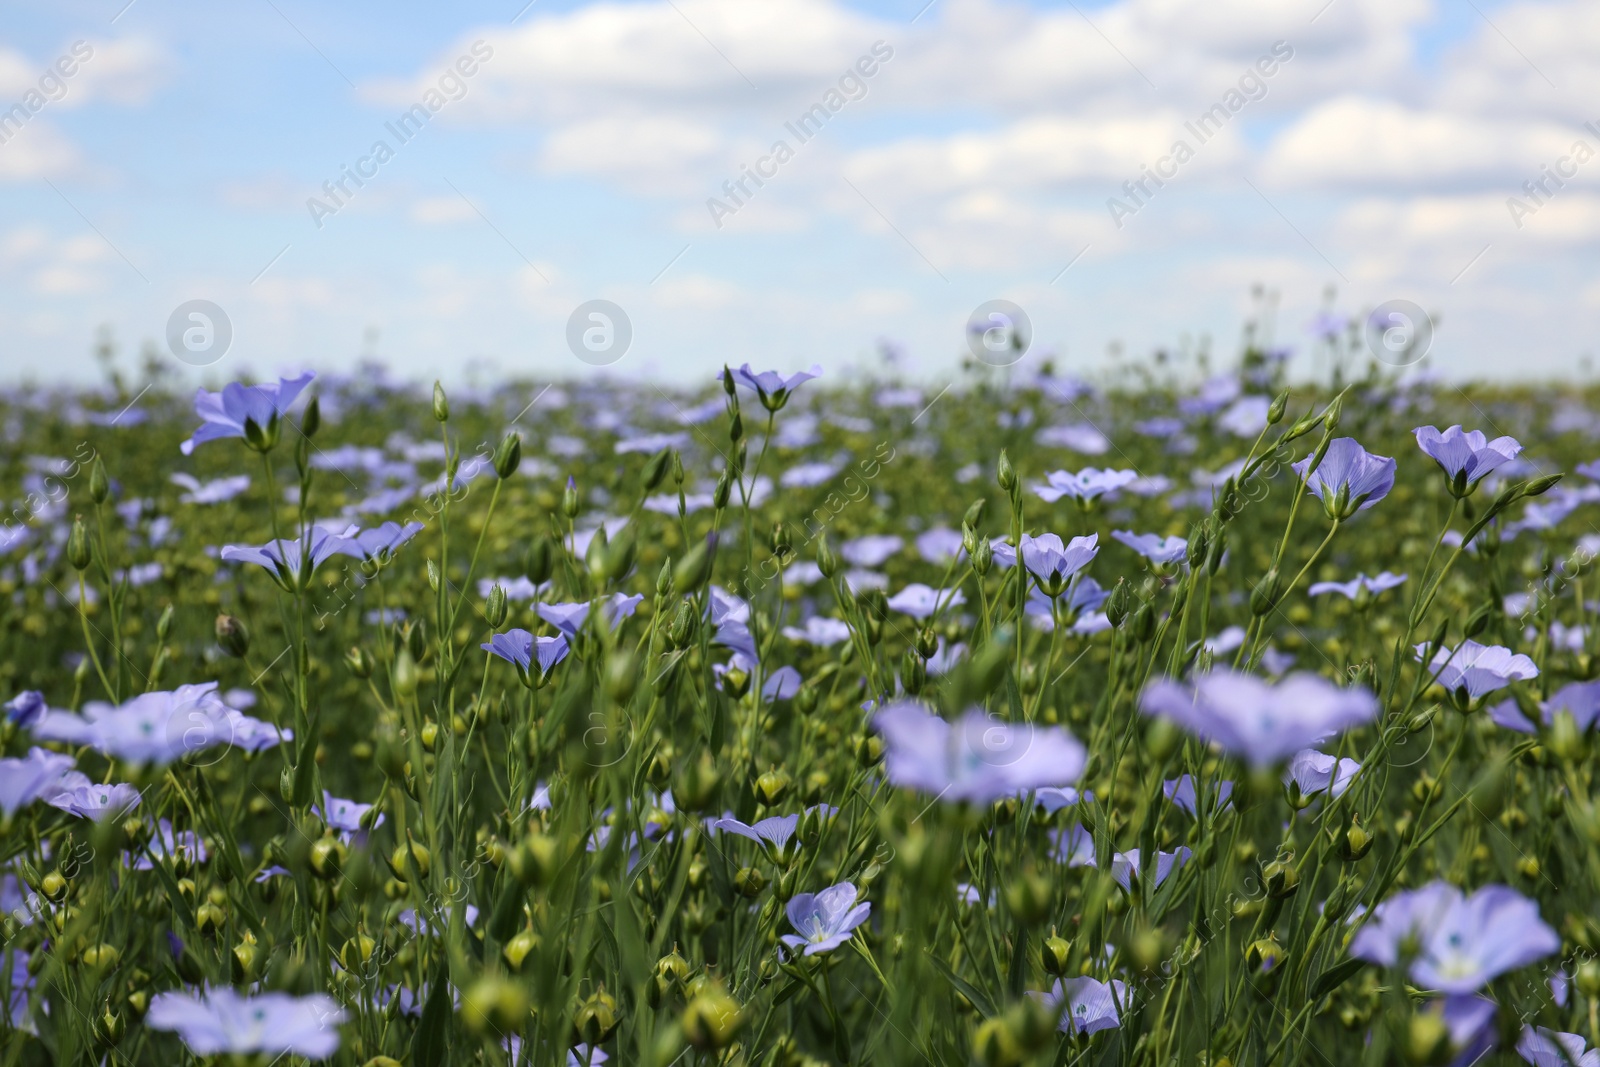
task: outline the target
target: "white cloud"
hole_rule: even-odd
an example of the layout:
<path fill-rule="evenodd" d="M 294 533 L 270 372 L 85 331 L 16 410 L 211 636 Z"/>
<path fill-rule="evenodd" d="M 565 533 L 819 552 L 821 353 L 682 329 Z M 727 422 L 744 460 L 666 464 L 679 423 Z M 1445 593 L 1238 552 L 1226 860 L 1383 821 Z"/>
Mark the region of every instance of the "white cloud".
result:
<path fill-rule="evenodd" d="M 74 145 L 48 120 L 35 117 L 0 145 L 0 181 L 27 181 L 55 177 L 73 170 L 80 163 L 80 154 Z M 14 129 L 6 125 L 5 131 Z"/>
<path fill-rule="evenodd" d="M 409 216 L 411 220 L 423 225 L 444 225 L 468 221 L 476 218 L 476 214 L 471 205 L 458 196 L 425 197 L 412 202 L 409 209 Z"/>
<path fill-rule="evenodd" d="M 1263 168 L 1269 180 L 1298 184 L 1330 186 L 1357 184 L 1409 187 L 1435 187 L 1500 180 L 1513 182 L 1523 175 L 1537 175 L 1540 162 L 1557 157 L 1571 145 L 1574 132 L 1553 123 L 1503 120 L 1439 110 L 1412 109 L 1394 101 L 1350 96 L 1329 101 L 1311 110 L 1276 139 Z"/>

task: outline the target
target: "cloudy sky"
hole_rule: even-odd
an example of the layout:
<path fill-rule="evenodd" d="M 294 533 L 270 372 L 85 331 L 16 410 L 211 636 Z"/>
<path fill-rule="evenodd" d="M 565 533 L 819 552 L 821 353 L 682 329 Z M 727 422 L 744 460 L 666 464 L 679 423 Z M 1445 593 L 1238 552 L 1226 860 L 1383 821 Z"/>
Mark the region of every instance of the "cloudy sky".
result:
<path fill-rule="evenodd" d="M 874 367 L 887 343 L 909 375 L 934 374 L 956 362 L 969 314 L 988 299 L 1010 299 L 1031 317 L 1035 347 L 1069 366 L 1100 367 L 1114 344 L 1135 355 L 1201 343 L 1232 352 L 1257 283 L 1281 295 L 1274 340 L 1306 349 L 1308 324 L 1329 299 L 1344 314 L 1409 299 L 1438 319 L 1431 364 L 1453 376 L 1577 374 L 1600 325 L 1600 8 L 1590 0 L 1033 0 L 680 0 L 310 4 L 307 0 L 70 0 L 11 14 L 0 62 L 0 377 L 89 376 L 96 330 L 107 326 L 127 359 L 146 342 L 165 349 L 169 318 L 187 300 L 211 300 L 228 315 L 231 349 L 196 379 L 302 363 L 339 367 L 373 354 L 408 376 L 590 373 L 567 346 L 573 310 L 596 298 L 624 309 L 633 341 L 611 372 L 689 380 L 727 361 L 779 366 Z"/>

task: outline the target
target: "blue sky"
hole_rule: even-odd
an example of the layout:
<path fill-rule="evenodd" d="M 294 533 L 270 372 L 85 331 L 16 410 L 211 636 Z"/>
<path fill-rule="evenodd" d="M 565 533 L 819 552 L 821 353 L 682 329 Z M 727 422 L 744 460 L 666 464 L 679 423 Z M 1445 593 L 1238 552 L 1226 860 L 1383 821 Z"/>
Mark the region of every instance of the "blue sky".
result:
<path fill-rule="evenodd" d="M 348 367 L 365 351 L 409 377 L 593 373 L 566 349 L 567 319 L 581 302 L 604 297 L 627 311 L 635 340 L 613 372 L 690 381 L 727 362 L 872 368 L 883 340 L 903 350 L 902 374 L 933 377 L 958 361 L 966 317 L 983 300 L 1009 298 L 1031 315 L 1036 347 L 1068 367 L 1103 368 L 1112 342 L 1136 354 L 1208 333 L 1231 352 L 1255 282 L 1281 294 L 1276 340 L 1300 346 L 1331 285 L 1340 311 L 1359 315 L 1386 299 L 1411 299 L 1439 319 L 1431 364 L 1453 377 L 1574 374 L 1600 326 L 1600 160 L 1571 160 L 1577 139 L 1600 152 L 1600 103 L 1600 16 L 1593 4 L 1394 0 L 1127 0 L 1069 3 L 670 0 L 432 5 L 243 0 L 225 5 L 116 0 L 14 12 L 0 54 L 0 110 L 23 104 L 53 63 L 82 41 L 91 54 L 0 148 L 1 374 L 8 380 L 88 377 L 96 329 L 107 326 L 130 362 L 144 343 L 163 347 L 168 316 L 187 299 L 214 300 L 234 326 L 231 351 L 195 381 L 301 365 Z M 819 101 L 879 42 L 892 53 L 804 146 L 783 125 Z M 489 55 L 404 146 L 384 129 L 474 48 Z M 718 228 L 706 203 L 782 138 L 795 153 Z M 382 138 L 396 154 L 318 226 L 306 203 Z M 1200 146 L 1183 124 L 1220 102 L 1275 48 L 1291 53 L 1235 101 L 1223 134 Z M 1566 156 L 1572 176 L 1534 202 L 1521 187 Z M 1175 174 L 1141 204 L 1122 191 L 1148 165 Z M 1177 140 L 1192 141 L 1193 159 L 1164 164 Z"/>

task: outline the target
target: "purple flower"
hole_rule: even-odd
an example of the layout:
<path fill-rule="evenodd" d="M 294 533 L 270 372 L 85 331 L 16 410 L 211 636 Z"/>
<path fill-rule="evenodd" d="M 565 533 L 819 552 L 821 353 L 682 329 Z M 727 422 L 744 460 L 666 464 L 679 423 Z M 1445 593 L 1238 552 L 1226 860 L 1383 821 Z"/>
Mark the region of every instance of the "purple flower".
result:
<path fill-rule="evenodd" d="M 1086 763 L 1086 749 L 1069 733 L 1061 727 L 1042 728 L 1027 724 L 1010 724 L 994 719 L 979 709 L 971 709 L 954 725 L 914 703 L 901 702 L 888 705 L 874 716 L 873 724 L 886 740 L 886 767 L 889 780 L 896 785 L 915 789 L 953 801 L 968 800 L 982 804 L 1032 788 L 1075 784 Z"/>
<path fill-rule="evenodd" d="M 203 483 L 190 474 L 179 472 L 171 475 L 170 481 L 187 491 L 179 497 L 180 503 L 205 505 L 226 502 L 248 489 L 251 483 L 249 474 L 227 477 Z"/>
<path fill-rule="evenodd" d="M 1489 442 L 1481 431 L 1463 432 L 1461 425 L 1455 425 L 1442 432 L 1430 425 L 1413 430 L 1419 447 L 1439 464 L 1450 481 L 1452 494 L 1464 496 L 1487 474 L 1517 457 L 1524 447 L 1512 437 L 1502 436 Z"/>
<path fill-rule="evenodd" d="M 839 555 L 848 563 L 856 567 L 871 568 L 879 566 L 901 550 L 904 544 L 903 538 L 895 535 L 868 535 L 840 544 Z"/>
<path fill-rule="evenodd" d="M 363 820 L 373 809 L 373 805 L 336 797 L 323 790 L 323 804 L 320 811 L 313 807 L 329 827 L 339 832 L 342 840 L 348 844 L 357 833 L 363 833 L 384 823 L 386 817 L 381 812 L 369 826 L 363 825 Z"/>
<path fill-rule="evenodd" d="M 781 666 L 768 676 L 762 687 L 762 698 L 769 701 L 790 699 L 797 693 L 803 684 L 803 678 L 797 669 L 791 666 Z"/>
<path fill-rule="evenodd" d="M 1215 670 L 1197 679 L 1192 688 L 1165 678 L 1147 685 L 1140 702 L 1145 714 L 1167 716 L 1207 741 L 1213 741 L 1256 767 L 1264 767 L 1335 734 L 1374 719 L 1378 711 L 1378 700 L 1366 689 L 1344 689 L 1310 673 L 1291 674 L 1274 685 L 1252 676 L 1227 670 Z"/>
<path fill-rule="evenodd" d="M 1330 581 L 1313 583 L 1308 590 L 1309 596 L 1317 596 L 1332 592 L 1336 592 L 1353 601 L 1359 597 L 1363 589 L 1370 595 L 1374 596 L 1403 584 L 1407 579 L 1407 575 L 1396 575 L 1386 570 L 1375 577 L 1368 577 L 1362 572 L 1355 578 L 1343 583 Z"/>
<path fill-rule="evenodd" d="M 1093 791 L 1080 792 L 1076 787 L 1067 787 L 1042 787 L 1033 791 L 1035 803 L 1042 807 L 1046 813 L 1053 813 L 1063 808 L 1094 799 Z M 1020 790 L 1019 795 L 1024 799 L 1028 790 Z"/>
<path fill-rule="evenodd" d="M 339 549 L 340 553 L 358 558 L 372 558 L 387 559 L 396 549 L 416 536 L 424 528 L 421 522 L 410 522 L 403 526 L 389 520 L 378 527 L 345 535 L 346 544 Z"/>
<path fill-rule="evenodd" d="M 292 732 L 260 722 L 226 706 L 216 692 L 217 682 L 181 686 L 174 690 L 141 694 L 118 707 L 98 701 L 85 703 L 82 715 L 52 710 L 32 730 L 36 738 L 88 745 L 104 754 L 135 763 L 167 764 L 178 758 L 223 743 L 256 751 L 293 737 Z"/>
<path fill-rule="evenodd" d="M 1082 502 L 1091 501 L 1103 495 L 1114 493 L 1137 479 L 1138 472 L 1130 470 L 1101 469 L 1090 467 L 1076 473 L 1063 470 L 1047 473 L 1046 484 L 1033 487 L 1035 494 L 1047 502 L 1055 502 L 1067 495 Z"/>
<path fill-rule="evenodd" d="M 906 614 L 918 619 L 926 619 L 937 611 L 964 604 L 966 599 L 959 589 L 936 590 L 922 583 L 912 583 L 887 600 L 887 604 L 892 610 Z"/>
<path fill-rule="evenodd" d="M 153 870 L 153 860 L 163 860 L 181 855 L 190 864 L 204 863 L 208 858 L 209 853 L 202 839 L 193 831 L 175 831 L 167 818 L 161 818 L 147 846 L 148 853 L 123 854 L 134 870 L 143 871 Z"/>
<path fill-rule="evenodd" d="M 566 636 L 535 636 L 525 629 L 515 628 L 501 634 L 493 634 L 490 641 L 479 646 L 484 650 L 514 665 L 525 684 L 542 683 L 552 668 L 566 657 L 570 647 Z M 537 675 L 531 673 L 536 664 Z"/>
<path fill-rule="evenodd" d="M 64 774 L 46 799 L 51 806 L 80 818 L 99 820 L 125 815 L 140 803 L 141 795 L 137 788 L 128 783 L 98 784 L 80 772 L 73 770 Z"/>
<path fill-rule="evenodd" d="M 575 638 L 587 619 L 590 606 L 587 602 L 574 603 L 538 604 L 535 609 L 540 618 L 555 627 L 570 639 Z M 614 632 L 622 622 L 633 615 L 644 596 L 638 594 L 629 596 L 619 592 L 612 595 L 608 603 L 602 605 L 602 612 Z"/>
<path fill-rule="evenodd" d="M 942 566 L 962 558 L 965 552 L 962 534 L 955 530 L 942 526 L 930 529 L 919 535 L 914 542 L 919 555 L 927 562 Z"/>
<path fill-rule="evenodd" d="M 1571 715 L 1578 730 L 1587 731 L 1600 715 L 1600 679 L 1586 682 L 1572 682 L 1559 689 L 1543 703 L 1542 709 L 1546 725 L 1553 724 L 1555 717 L 1563 711 Z"/>
<path fill-rule="evenodd" d="M 844 881 L 815 894 L 799 893 L 789 901 L 786 911 L 788 919 L 799 935 L 785 935 L 780 939 L 793 951 L 803 950 L 805 957 L 828 952 L 850 938 L 854 929 L 868 918 L 871 908 L 870 903 L 856 904 L 858 892 L 853 884 Z"/>
<path fill-rule="evenodd" d="M 1112 532 L 1113 538 L 1156 564 L 1169 564 L 1183 561 L 1187 551 L 1187 541 L 1181 537 L 1152 534 L 1135 534 L 1130 531 L 1118 530 Z"/>
<path fill-rule="evenodd" d="M 64 775 L 71 771 L 75 762 L 71 757 L 33 746 L 26 757 L 0 759 L 0 810 L 8 820 L 19 810 L 38 799 L 51 797 L 57 794 Z"/>
<path fill-rule="evenodd" d="M 775 863 L 785 864 L 798 853 L 799 842 L 793 838 L 799 822 L 799 815 L 765 818 L 752 826 L 732 817 L 725 817 L 715 821 L 714 828 L 744 837 L 761 845 Z"/>
<path fill-rule="evenodd" d="M 850 638 L 850 629 L 844 622 L 830 617 L 813 616 L 806 618 L 805 628 L 786 627 L 780 632 L 790 640 L 825 648 Z"/>
<path fill-rule="evenodd" d="M 814 364 L 809 371 L 797 372 L 786 377 L 777 371 L 753 372 L 749 362 L 730 372 L 735 383 L 755 391 L 764 407 L 773 413 L 783 408 L 793 390 L 805 382 L 820 377 L 823 371 L 820 365 Z"/>
<path fill-rule="evenodd" d="M 29 729 L 45 715 L 49 709 L 42 693 L 35 691 L 23 691 L 4 705 L 7 719 L 21 729 Z"/>
<path fill-rule="evenodd" d="M 1453 652 L 1444 648 L 1437 649 L 1428 669 L 1437 672 L 1437 682 L 1447 691 L 1474 700 L 1508 685 L 1513 681 L 1531 679 L 1539 674 L 1538 668 L 1528 656 L 1515 653 L 1503 646 L 1484 646 L 1468 638 Z M 1428 645 L 1419 643 L 1415 649 L 1418 660 L 1426 653 Z"/>
<path fill-rule="evenodd" d="M 1581 1035 L 1556 1031 L 1543 1027 L 1536 1028 L 1525 1025 L 1516 1046 L 1516 1051 L 1525 1061 L 1539 1067 L 1600 1067 L 1600 1050 L 1591 1050 Z"/>
<path fill-rule="evenodd" d="M 1076 823 L 1065 829 L 1052 830 L 1050 834 L 1053 846 L 1052 855 L 1056 862 L 1065 863 L 1069 868 L 1076 867 L 1094 866 L 1096 862 L 1095 846 L 1092 835 L 1080 824 Z"/>
<path fill-rule="evenodd" d="M 1060 596 L 1073 576 L 1096 557 L 1098 534 L 1075 537 L 1066 546 L 1055 533 L 1047 533 L 1036 537 L 1023 534 L 1020 551 L 1023 563 L 1045 593 L 1053 597 Z"/>
<path fill-rule="evenodd" d="M 1409 962 L 1408 974 L 1416 985 L 1448 993 L 1471 994 L 1500 975 L 1558 951 L 1561 938 L 1540 918 L 1537 904 L 1505 886 L 1490 885 L 1466 897 L 1458 887 L 1436 881 L 1417 890 L 1399 893 L 1378 905 L 1367 923 L 1352 939 L 1349 950 L 1353 957 L 1386 966 Z"/>
<path fill-rule="evenodd" d="M 1284 784 L 1298 791 L 1299 797 L 1310 798 L 1331 789 L 1331 798 L 1338 798 L 1346 791 L 1362 766 L 1352 758 L 1339 758 L 1308 748 L 1295 753 L 1288 765 L 1283 776 Z"/>
<path fill-rule="evenodd" d="M 1428 1010 L 1436 1010 L 1445 1024 L 1449 1037 L 1449 1047 L 1453 1056 L 1452 1067 L 1471 1067 L 1496 1046 L 1497 1033 L 1493 1023 L 1496 1010 L 1495 1002 L 1479 996 L 1456 995 L 1446 997 L 1430 1006 Z"/>
<path fill-rule="evenodd" d="M 346 1018 L 345 1012 L 332 997 L 320 994 L 300 998 L 284 993 L 267 993 L 245 998 L 230 988 L 208 988 L 197 997 L 185 992 L 164 992 L 152 997 L 144 1022 L 153 1029 L 175 1031 L 192 1052 L 201 1056 L 241 1053 L 296 1054 L 312 1060 L 329 1058 L 340 1046 L 338 1027 Z"/>
<path fill-rule="evenodd" d="M 349 537 L 357 532 L 358 527 L 352 525 L 338 531 L 319 525 L 313 525 L 305 539 L 284 540 L 276 539 L 259 547 L 244 545 L 228 545 L 221 547 L 220 558 L 225 561 L 253 563 L 266 569 L 280 585 L 289 590 L 304 584 L 321 564 L 334 555 L 351 554 Z"/>
<path fill-rule="evenodd" d="M 1126 852 L 1112 854 L 1112 877 L 1125 890 L 1132 891 L 1132 881 L 1139 877 L 1141 866 L 1140 852 L 1136 849 Z M 1192 857 L 1192 850 L 1185 846 L 1180 846 L 1173 852 L 1156 851 L 1156 861 L 1155 887 L 1159 887 L 1175 869 L 1184 866 Z"/>
<path fill-rule="evenodd" d="M 309 372 L 295 379 L 280 379 L 276 384 L 251 386 L 229 383 L 219 394 L 197 389 L 194 405 L 196 414 L 202 418 L 202 425 L 179 447 L 184 455 L 191 454 L 196 446 L 209 441 L 232 437 L 247 438 L 247 423 L 254 424 L 261 440 L 269 444 L 276 441 L 280 419 L 315 375 Z"/>
<path fill-rule="evenodd" d="M 1340 520 L 1348 519 L 1358 511 L 1370 508 L 1384 498 L 1393 487 L 1396 467 L 1395 459 L 1369 454 L 1354 438 L 1334 438 L 1316 469 L 1307 472 L 1313 456 L 1293 465 L 1293 469 L 1307 481 L 1308 488 L 1322 502 L 1329 517 Z"/>
<path fill-rule="evenodd" d="M 1193 777 L 1185 772 L 1179 778 L 1162 782 L 1165 797 L 1177 807 L 1192 817 L 1197 817 L 1197 802 L 1198 798 Z M 1233 791 L 1233 781 L 1222 780 L 1214 784 L 1216 788 L 1210 791 L 1212 800 L 1207 806 L 1211 814 L 1220 811 L 1231 804 L 1231 795 Z"/>
<path fill-rule="evenodd" d="M 1029 995 L 1054 1009 L 1066 1002 L 1058 1028 L 1063 1033 L 1092 1034 L 1102 1030 L 1120 1027 L 1119 1006 L 1126 1008 L 1129 1003 L 1127 986 L 1122 982 L 1114 979 L 1108 985 L 1086 975 L 1065 980 L 1057 979 L 1050 993 L 1030 991 Z"/>

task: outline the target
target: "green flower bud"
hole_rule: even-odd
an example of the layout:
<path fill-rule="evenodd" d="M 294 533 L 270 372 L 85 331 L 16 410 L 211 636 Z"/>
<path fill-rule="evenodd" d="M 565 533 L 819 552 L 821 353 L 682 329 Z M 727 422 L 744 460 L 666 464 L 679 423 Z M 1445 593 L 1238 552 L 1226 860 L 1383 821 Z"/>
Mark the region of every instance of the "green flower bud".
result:
<path fill-rule="evenodd" d="M 792 785 L 792 780 L 787 773 L 780 768 L 775 768 L 760 775 L 753 784 L 753 789 L 757 798 L 763 803 L 770 807 L 778 805 L 788 793 Z"/>
<path fill-rule="evenodd" d="M 651 493 L 659 486 L 666 476 L 669 459 L 669 450 L 663 449 L 652 456 L 647 462 L 641 474 L 641 479 L 645 493 Z"/>
<path fill-rule="evenodd" d="M 169 603 L 164 607 L 156 625 L 157 641 L 163 643 L 167 641 L 170 635 L 174 616 L 174 610 L 173 605 Z"/>
<path fill-rule="evenodd" d="M 97 454 L 91 466 L 89 484 L 89 495 L 92 502 L 97 505 L 104 503 L 110 492 L 109 480 L 102 457 Z"/>
<path fill-rule="evenodd" d="M 1007 451 L 1003 449 L 1000 455 L 997 465 L 997 481 L 1001 489 L 1009 494 L 1013 494 L 1018 486 L 1018 478 Z"/>
<path fill-rule="evenodd" d="M 970 527 L 975 531 L 981 528 L 982 522 L 987 509 L 988 502 L 987 498 L 979 498 L 972 503 L 965 513 L 963 520 L 963 527 Z"/>
<path fill-rule="evenodd" d="M 674 569 L 673 576 L 675 591 L 685 595 L 693 594 L 710 579 L 714 567 L 717 544 L 716 535 L 713 533 L 689 551 Z"/>
<path fill-rule="evenodd" d="M 493 465 L 498 477 L 503 480 L 509 478 L 516 472 L 520 465 L 522 454 L 521 436 L 514 432 L 508 432 L 502 439 L 493 456 Z"/>
<path fill-rule="evenodd" d="M 497 582 L 492 587 L 485 601 L 485 618 L 491 629 L 499 629 L 504 623 L 508 613 L 506 590 Z"/>
<path fill-rule="evenodd" d="M 820 572 L 825 579 L 832 579 L 837 574 L 841 564 L 838 557 L 831 548 L 826 533 L 819 536 L 816 557 L 816 561 Z"/>
<path fill-rule="evenodd" d="M 730 398 L 736 398 L 736 390 L 735 381 L 729 367 L 725 364 L 721 378 L 723 389 L 726 395 Z"/>
<path fill-rule="evenodd" d="M 89 537 L 81 516 L 74 518 L 69 536 L 66 555 L 70 564 L 75 570 L 82 572 L 88 568 L 92 559 Z"/>
<path fill-rule="evenodd" d="M 1125 578 L 1119 578 L 1105 604 L 1105 612 L 1108 622 L 1115 628 L 1120 628 L 1133 608 L 1133 594 Z"/>
<path fill-rule="evenodd" d="M 736 872 L 734 880 L 735 887 L 740 894 L 748 898 L 755 898 L 765 889 L 767 882 L 766 877 L 758 868 L 750 867 L 745 867 Z"/>
<path fill-rule="evenodd" d="M 320 400 L 318 396 L 312 396 L 306 406 L 301 421 L 301 434 L 308 439 L 314 437 L 320 428 L 321 423 Z"/>
<path fill-rule="evenodd" d="M 1339 425 L 1342 417 L 1343 395 L 1341 392 L 1326 408 L 1323 415 L 1323 425 L 1325 434 L 1332 435 Z M 1315 469 L 1316 464 L 1313 464 L 1306 469 L 1311 470 Z"/>
<path fill-rule="evenodd" d="M 1268 425 L 1275 425 L 1281 421 L 1285 413 L 1289 397 L 1289 391 L 1285 390 L 1274 399 L 1268 409 Z"/>
<path fill-rule="evenodd" d="M 733 487 L 733 472 L 731 466 L 723 469 L 714 488 L 713 495 L 713 506 L 718 510 L 725 509 L 729 504 Z"/>
<path fill-rule="evenodd" d="M 1009 881 L 1005 888 L 1005 899 L 1008 907 L 1021 923 L 1028 926 L 1036 925 L 1049 916 L 1053 903 L 1053 888 L 1049 879 L 1031 867 Z"/>
<path fill-rule="evenodd" d="M 708 749 L 702 749 L 699 759 L 685 765 L 677 775 L 673 785 L 673 796 L 680 809 L 691 812 L 704 812 L 714 808 L 716 796 L 721 780 L 721 773 L 716 761 Z"/>
<path fill-rule="evenodd" d="M 555 545 L 548 536 L 540 535 L 530 543 L 525 562 L 525 574 L 534 585 L 540 585 L 549 580 L 553 572 L 555 563 Z"/>
<path fill-rule="evenodd" d="M 1525 483 L 1522 494 L 1525 497 L 1534 497 L 1542 495 L 1563 479 L 1564 475 L 1560 472 L 1531 479 Z"/>
<path fill-rule="evenodd" d="M 219 614 L 215 621 L 215 635 L 218 645 L 230 656 L 241 659 L 246 656 L 250 647 L 250 635 L 242 620 L 227 614 Z"/>
<path fill-rule="evenodd" d="M 744 429 L 742 419 L 742 414 L 736 409 L 730 417 L 729 428 L 729 437 L 731 442 L 735 444 L 739 443 L 743 437 L 744 433 Z"/>
<path fill-rule="evenodd" d="M 1277 567 L 1275 566 L 1267 571 L 1253 589 L 1250 598 L 1250 607 L 1252 614 L 1258 617 L 1268 614 L 1276 605 L 1281 594 L 1280 577 Z"/>
<path fill-rule="evenodd" d="M 444 423 L 449 420 L 449 407 L 445 392 L 440 381 L 436 380 L 433 386 L 432 397 L 432 413 L 437 422 Z"/>
<path fill-rule="evenodd" d="M 581 502 L 574 478 L 570 474 L 561 499 L 561 508 L 563 515 L 569 519 L 575 518 L 581 512 Z"/>

